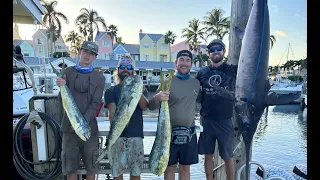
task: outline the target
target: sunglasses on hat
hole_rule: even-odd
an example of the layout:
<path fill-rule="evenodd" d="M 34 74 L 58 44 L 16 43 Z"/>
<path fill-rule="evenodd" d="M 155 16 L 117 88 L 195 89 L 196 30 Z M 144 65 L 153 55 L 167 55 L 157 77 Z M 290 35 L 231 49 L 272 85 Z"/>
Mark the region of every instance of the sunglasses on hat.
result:
<path fill-rule="evenodd" d="M 216 47 L 211 47 L 209 50 L 210 53 L 214 53 L 216 49 L 218 52 L 219 52 L 223 50 L 223 47 L 222 46 L 218 46 Z"/>
<path fill-rule="evenodd" d="M 124 70 L 125 69 L 129 70 L 133 70 L 133 66 L 131 65 L 121 65 L 120 64 L 119 69 Z"/>

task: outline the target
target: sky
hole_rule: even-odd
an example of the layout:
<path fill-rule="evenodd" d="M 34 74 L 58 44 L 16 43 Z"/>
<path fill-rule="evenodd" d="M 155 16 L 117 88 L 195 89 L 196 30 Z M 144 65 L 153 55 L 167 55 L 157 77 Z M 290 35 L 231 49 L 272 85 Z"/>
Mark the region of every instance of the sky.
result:
<path fill-rule="evenodd" d="M 75 19 L 80 13 L 80 8 L 88 8 L 96 10 L 101 17 L 103 17 L 108 25 L 113 24 L 117 26 L 118 30 L 118 35 L 122 37 L 123 41 L 128 44 L 139 44 L 139 31 L 141 28 L 144 33 L 155 33 L 163 34 L 169 30 L 173 31 L 177 37 L 174 44 L 186 40 L 180 36 L 182 29 L 188 27 L 188 21 L 194 18 L 203 19 L 207 12 L 215 8 L 222 8 L 225 12 L 224 17 L 231 15 L 231 4 L 232 0 L 200 0 L 198 1 L 192 0 L 118 0 L 57 0 L 58 4 L 56 10 L 66 15 L 69 20 L 69 25 L 62 21 L 62 38 L 70 31 L 77 29 L 74 23 Z M 306 57 L 307 41 L 307 4 L 306 0 L 268 0 L 269 13 L 270 17 L 270 34 L 275 35 L 276 41 L 269 55 L 269 65 L 275 65 L 282 64 L 287 58 L 287 51 L 290 43 L 291 49 L 289 53 L 288 59 L 298 60 Z M 39 27 L 32 25 L 28 25 L 18 24 L 21 38 L 31 40 L 32 36 Z M 223 40 L 227 46 L 229 44 L 227 35 Z M 207 41 L 210 41 L 216 37 L 209 37 Z M 101 25 L 100 31 L 104 30 Z"/>

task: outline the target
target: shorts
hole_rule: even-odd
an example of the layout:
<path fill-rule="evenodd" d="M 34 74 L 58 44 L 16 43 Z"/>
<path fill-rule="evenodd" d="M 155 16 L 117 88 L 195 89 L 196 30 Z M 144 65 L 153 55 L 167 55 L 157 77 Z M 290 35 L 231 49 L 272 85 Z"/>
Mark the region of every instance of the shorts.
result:
<path fill-rule="evenodd" d="M 233 125 L 231 119 L 221 120 L 202 119 L 203 132 L 200 133 L 200 136 L 198 142 L 198 148 L 199 154 L 213 154 L 215 150 L 216 139 L 217 141 L 218 139 L 219 154 L 220 156 L 223 160 L 227 160 L 233 157 L 233 142 L 234 138 Z"/>
<path fill-rule="evenodd" d="M 140 176 L 142 167 L 143 167 L 144 156 L 144 152 L 143 141 L 141 137 L 133 137 L 127 138 L 123 137 L 119 137 L 114 144 L 111 149 L 112 167 L 111 165 L 112 177 L 116 177 L 121 176 L 124 172 L 124 170 L 128 168 L 131 176 Z M 108 157 L 110 157 L 109 154 Z"/>
<path fill-rule="evenodd" d="M 98 168 L 94 166 L 94 161 L 97 159 L 98 155 L 98 136 L 96 135 L 91 135 L 90 139 L 86 141 L 81 140 L 78 136 L 78 135 L 72 132 L 63 132 L 62 139 L 62 154 L 61 152 L 62 169 L 63 175 L 66 175 L 74 173 L 78 170 L 80 162 L 80 158 L 82 159 L 88 174 L 94 174 L 96 173 Z"/>
<path fill-rule="evenodd" d="M 181 145 L 171 143 L 170 146 L 170 155 L 169 159 L 168 166 L 171 166 L 177 164 L 177 162 L 182 165 L 186 165 L 197 164 L 199 160 L 198 153 L 197 141 L 197 137 L 195 133 L 192 137 L 192 138 L 191 142 L 185 144 L 181 144 Z"/>

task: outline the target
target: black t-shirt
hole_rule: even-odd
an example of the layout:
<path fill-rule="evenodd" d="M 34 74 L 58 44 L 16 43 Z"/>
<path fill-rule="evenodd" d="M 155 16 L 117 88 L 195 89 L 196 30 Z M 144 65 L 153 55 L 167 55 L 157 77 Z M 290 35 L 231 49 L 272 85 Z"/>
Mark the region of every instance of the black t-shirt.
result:
<path fill-rule="evenodd" d="M 217 120 L 221 120 L 228 119 L 232 117 L 233 109 L 235 101 L 233 100 L 227 99 L 222 96 L 220 96 L 213 90 L 212 85 L 213 84 L 217 85 L 226 89 L 230 91 L 235 91 L 235 87 L 237 71 L 237 65 L 229 65 L 225 63 L 216 68 L 216 67 L 207 66 L 200 69 L 196 76 L 196 77 L 200 82 L 202 88 L 201 107 L 200 114 L 204 119 Z"/>
<path fill-rule="evenodd" d="M 143 116 L 142 110 L 139 106 L 138 104 L 137 107 L 134 112 L 128 124 L 128 125 L 124 130 L 120 136 L 121 137 L 143 137 L 143 119 L 142 114 Z M 120 98 L 120 96 L 122 84 L 118 84 L 114 86 L 113 86 L 106 90 L 104 95 L 105 105 L 106 105 L 110 103 L 114 103 L 117 105 Z M 148 93 L 145 87 L 143 93 L 145 97 L 148 97 Z"/>

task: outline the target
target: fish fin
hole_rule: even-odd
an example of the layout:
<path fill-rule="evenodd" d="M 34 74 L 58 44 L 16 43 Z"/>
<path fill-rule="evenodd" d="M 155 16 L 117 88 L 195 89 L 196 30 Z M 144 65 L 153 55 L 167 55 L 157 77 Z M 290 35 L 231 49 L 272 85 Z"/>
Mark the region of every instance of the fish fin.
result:
<path fill-rule="evenodd" d="M 58 71 L 57 70 L 52 64 L 50 61 L 50 64 L 52 68 L 54 73 L 59 77 L 63 77 L 65 73 L 66 69 L 64 59 L 62 59 L 62 68 L 60 72 Z"/>
<path fill-rule="evenodd" d="M 242 40 L 244 36 L 245 30 L 242 30 L 236 26 L 235 25 L 235 29 L 233 30 L 235 30 L 235 34 Z"/>
<path fill-rule="evenodd" d="M 66 69 L 64 58 L 62 60 L 62 68 L 60 72 L 62 78 L 64 76 Z"/>
<path fill-rule="evenodd" d="M 301 92 L 285 94 L 277 94 L 274 92 L 269 92 L 267 97 L 266 106 L 280 105 L 284 105 L 292 103 L 293 101 L 297 99 L 301 96 Z"/>
<path fill-rule="evenodd" d="M 54 66 L 53 66 L 51 62 L 50 61 L 51 68 L 52 66 L 53 71 L 58 77 L 62 77 L 60 72 L 58 72 Z"/>

